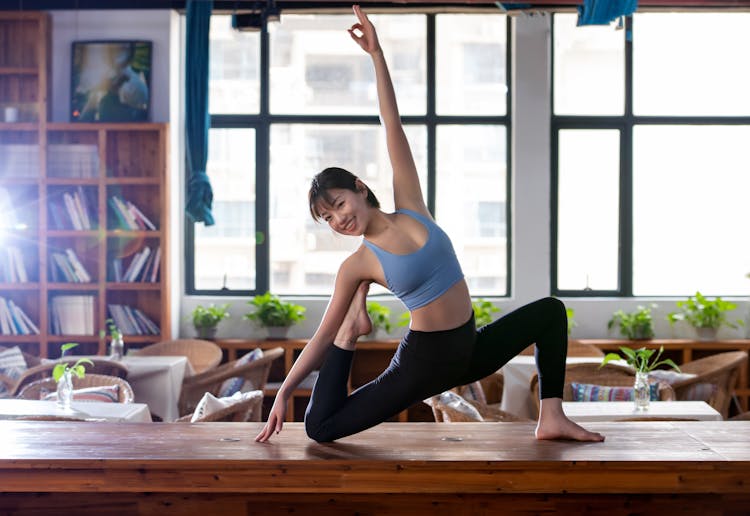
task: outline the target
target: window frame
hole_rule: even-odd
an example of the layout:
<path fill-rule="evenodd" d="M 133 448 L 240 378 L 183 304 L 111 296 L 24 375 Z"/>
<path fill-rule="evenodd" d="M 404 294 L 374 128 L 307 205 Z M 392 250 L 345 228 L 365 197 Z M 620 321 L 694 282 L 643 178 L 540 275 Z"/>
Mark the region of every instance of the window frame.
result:
<path fill-rule="evenodd" d="M 552 295 L 560 297 L 609 297 L 634 298 L 633 287 L 633 127 L 643 125 L 750 125 L 750 117 L 704 116 L 637 116 L 633 114 L 633 16 L 625 17 L 624 58 L 625 73 L 624 102 L 624 115 L 591 116 L 587 115 L 555 115 L 554 110 L 555 80 L 554 69 L 555 14 L 552 14 L 550 46 L 551 44 L 550 131 L 551 151 L 550 155 L 551 177 L 550 199 L 551 213 L 550 242 L 551 247 L 550 282 Z M 559 132 L 567 129 L 614 129 L 620 131 L 619 226 L 618 231 L 619 237 L 617 289 L 611 290 L 584 289 L 578 290 L 562 289 L 558 288 L 558 235 L 559 155 Z M 674 297 L 671 293 L 648 297 Z"/>
<path fill-rule="evenodd" d="M 349 124 L 380 125 L 379 115 L 320 115 L 270 114 L 270 49 L 269 34 L 265 26 L 260 33 L 259 87 L 260 105 L 258 114 L 228 115 L 210 115 L 210 129 L 251 128 L 255 130 L 256 174 L 256 241 L 255 252 L 256 274 L 255 288 L 244 290 L 216 289 L 197 289 L 195 285 L 195 223 L 186 215 L 184 237 L 185 295 L 228 297 L 252 296 L 269 291 L 271 282 L 269 235 L 270 154 L 270 133 L 273 124 Z M 403 125 L 417 125 L 425 127 L 427 135 L 426 159 L 427 163 L 427 182 L 426 203 L 431 213 L 435 214 L 436 178 L 437 171 L 436 154 L 437 127 L 443 125 L 493 125 L 505 127 L 506 163 L 506 201 L 505 206 L 506 228 L 506 293 L 491 296 L 505 299 L 511 296 L 512 216 L 511 211 L 512 185 L 511 119 L 512 93 L 511 58 L 513 54 L 511 31 L 511 17 L 505 14 L 506 40 L 505 56 L 506 96 L 505 115 L 437 115 L 436 110 L 436 16 L 443 14 L 482 14 L 482 10 L 471 9 L 463 12 L 445 11 L 447 12 L 398 11 L 398 14 L 420 14 L 425 16 L 426 30 L 426 110 L 424 115 L 407 115 L 401 117 Z M 322 298 L 326 296 L 315 294 L 303 294 L 311 298 Z"/>

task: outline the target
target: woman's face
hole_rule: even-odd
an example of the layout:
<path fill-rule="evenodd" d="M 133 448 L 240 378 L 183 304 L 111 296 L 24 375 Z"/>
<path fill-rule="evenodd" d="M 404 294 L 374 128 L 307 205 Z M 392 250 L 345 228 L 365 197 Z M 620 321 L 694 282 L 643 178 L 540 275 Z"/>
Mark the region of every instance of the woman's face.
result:
<path fill-rule="evenodd" d="M 329 189 L 328 194 L 331 202 L 321 201 L 318 208 L 318 212 L 321 218 L 337 233 L 350 236 L 359 236 L 364 234 L 369 218 L 369 206 L 366 200 L 366 191 L 362 192 L 345 189 Z"/>

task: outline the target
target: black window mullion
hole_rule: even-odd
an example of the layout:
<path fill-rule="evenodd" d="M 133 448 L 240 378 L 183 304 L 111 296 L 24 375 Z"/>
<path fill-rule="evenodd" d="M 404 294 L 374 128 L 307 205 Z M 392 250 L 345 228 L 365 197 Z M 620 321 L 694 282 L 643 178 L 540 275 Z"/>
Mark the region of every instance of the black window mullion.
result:
<path fill-rule="evenodd" d="M 632 168 L 633 120 L 633 47 L 632 43 L 633 25 L 633 16 L 627 16 L 625 24 L 626 35 L 625 43 L 625 119 L 621 135 L 620 156 L 620 209 L 619 290 L 619 296 L 633 296 L 632 278 L 633 274 L 633 172 Z"/>
<path fill-rule="evenodd" d="M 426 194 L 428 210 L 435 216 L 436 212 L 436 142 L 437 132 L 436 107 L 436 17 L 433 13 L 425 16 L 427 25 L 426 32 L 427 39 L 426 46 L 426 96 L 426 117 L 424 121 L 427 132 L 427 190 Z"/>
<path fill-rule="evenodd" d="M 256 292 L 267 292 L 270 287 L 270 234 L 269 230 L 270 208 L 269 202 L 270 188 L 270 127 L 271 119 L 269 111 L 270 98 L 269 75 L 270 58 L 269 51 L 269 38 L 267 27 L 264 26 L 260 35 L 260 120 L 256 132 L 256 202 L 255 206 L 256 214 L 256 245 L 255 249 L 256 261 Z"/>

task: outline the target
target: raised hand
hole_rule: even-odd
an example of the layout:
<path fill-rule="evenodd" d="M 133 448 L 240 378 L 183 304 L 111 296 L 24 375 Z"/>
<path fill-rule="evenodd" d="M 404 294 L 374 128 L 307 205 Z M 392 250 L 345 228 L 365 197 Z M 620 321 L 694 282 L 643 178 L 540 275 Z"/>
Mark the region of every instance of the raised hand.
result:
<path fill-rule="evenodd" d="M 381 49 L 375 28 L 368 18 L 361 10 L 360 5 L 354 5 L 353 10 L 358 19 L 358 23 L 353 24 L 348 31 L 353 40 L 368 54 L 372 54 L 380 51 Z"/>

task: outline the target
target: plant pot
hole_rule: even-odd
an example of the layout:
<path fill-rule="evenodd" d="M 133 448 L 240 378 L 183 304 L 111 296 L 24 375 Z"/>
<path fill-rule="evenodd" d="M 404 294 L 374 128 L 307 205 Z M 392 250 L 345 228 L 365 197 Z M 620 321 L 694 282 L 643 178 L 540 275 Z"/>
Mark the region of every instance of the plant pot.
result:
<path fill-rule="evenodd" d="M 267 335 L 267 339 L 272 340 L 281 340 L 286 339 L 289 331 L 290 327 L 286 326 L 266 326 Z"/>
<path fill-rule="evenodd" d="M 214 339 L 217 331 L 217 326 L 211 327 L 195 327 L 196 333 L 198 338 L 210 340 Z"/>
<path fill-rule="evenodd" d="M 637 326 L 633 328 L 633 335 L 632 340 L 645 340 L 652 339 L 654 335 L 653 331 L 650 326 Z"/>
<path fill-rule="evenodd" d="M 716 340 L 718 329 L 716 328 L 695 328 L 699 340 L 710 341 Z"/>

